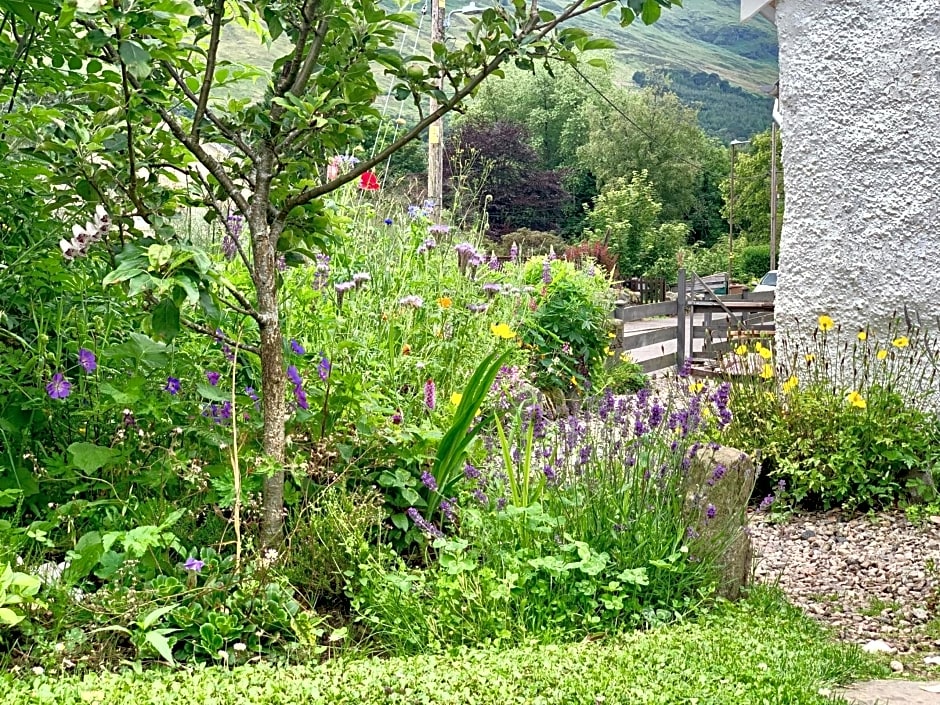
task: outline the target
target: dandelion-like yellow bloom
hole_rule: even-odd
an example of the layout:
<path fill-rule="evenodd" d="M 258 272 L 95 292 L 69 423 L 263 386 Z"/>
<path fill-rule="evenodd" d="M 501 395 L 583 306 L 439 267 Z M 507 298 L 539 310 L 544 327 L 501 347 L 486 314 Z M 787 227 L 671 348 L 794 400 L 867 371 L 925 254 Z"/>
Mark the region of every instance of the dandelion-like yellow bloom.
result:
<path fill-rule="evenodd" d="M 450 396 L 450 401 L 453 406 L 459 406 L 462 400 L 462 394 L 455 392 Z"/>
<path fill-rule="evenodd" d="M 809 364 L 810 364 L 815 361 L 816 357 L 814 353 L 810 353 L 805 355 L 805 361 Z"/>
<path fill-rule="evenodd" d="M 756 341 L 754 348 L 755 352 L 760 353 L 764 348 L 764 347 L 760 341 Z"/>
<path fill-rule="evenodd" d="M 609 346 L 605 346 L 604 351 L 605 355 L 609 357 L 614 355 L 615 354 L 611 349 Z"/>
<path fill-rule="evenodd" d="M 772 351 L 768 348 L 762 346 L 758 352 L 761 358 L 765 360 L 770 360 L 772 357 Z"/>
<path fill-rule="evenodd" d="M 490 329 L 492 334 L 501 339 L 506 340 L 514 338 L 517 334 L 505 323 L 500 323 L 498 324 L 491 324 Z"/>
<path fill-rule="evenodd" d="M 760 373 L 760 377 L 767 380 L 774 378 L 774 369 L 772 365 L 768 364 L 764 364 Z"/>
<path fill-rule="evenodd" d="M 444 296 L 437 299 L 438 305 L 443 309 L 447 309 L 451 308 L 453 304 L 453 300 L 450 297 Z"/>
<path fill-rule="evenodd" d="M 625 362 L 630 362 L 632 361 L 632 357 L 630 356 L 629 352 L 625 351 L 621 354 L 621 360 Z"/>
<path fill-rule="evenodd" d="M 697 394 L 701 392 L 704 388 L 704 383 L 700 381 L 698 382 L 694 382 L 689 384 L 688 388 L 689 392 L 693 394 Z"/>
<path fill-rule="evenodd" d="M 846 400 L 851 406 L 861 409 L 867 408 L 867 403 L 863 397 L 856 391 L 852 391 L 847 395 Z"/>
<path fill-rule="evenodd" d="M 905 336 L 902 336 L 897 338 L 892 341 L 892 345 L 897 348 L 904 348 L 908 347 L 909 343 L 909 338 Z"/>
<path fill-rule="evenodd" d="M 858 332 L 857 337 L 859 341 L 863 341 L 863 342 L 867 340 L 867 332 L 863 330 Z"/>
<path fill-rule="evenodd" d="M 826 315 L 821 315 L 818 319 L 818 326 L 821 331 L 826 332 L 833 329 L 835 324 L 833 320 L 830 316 Z"/>
<path fill-rule="evenodd" d="M 883 361 L 887 358 L 889 353 L 886 349 L 882 349 L 878 351 L 876 356 L 879 361 Z"/>
<path fill-rule="evenodd" d="M 571 383 L 573 384 L 575 388 L 580 388 L 580 386 L 575 376 L 573 374 L 570 379 Z"/>
<path fill-rule="evenodd" d="M 607 337 L 611 339 L 612 339 L 616 338 L 616 334 L 613 332 L 608 332 Z"/>
<path fill-rule="evenodd" d="M 747 345 L 742 344 L 735 347 L 735 353 L 740 356 L 743 356 L 747 354 L 748 350 Z"/>
<path fill-rule="evenodd" d="M 790 393 L 799 386 L 799 379 L 795 376 L 790 376 L 782 385 L 782 391 L 786 394 Z"/>

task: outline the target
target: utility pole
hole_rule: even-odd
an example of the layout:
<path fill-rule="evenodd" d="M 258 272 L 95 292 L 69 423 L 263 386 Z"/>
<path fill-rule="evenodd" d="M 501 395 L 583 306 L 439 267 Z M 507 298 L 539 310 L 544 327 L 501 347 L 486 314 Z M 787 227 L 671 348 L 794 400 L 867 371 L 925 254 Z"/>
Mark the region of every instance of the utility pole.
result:
<path fill-rule="evenodd" d="M 427 198 L 433 202 L 434 213 L 439 215 L 442 204 L 443 190 L 443 136 L 444 120 L 443 116 L 429 126 L 428 135 L 428 175 Z M 445 0 L 431 0 L 431 22 L 430 37 L 432 44 L 436 42 L 444 43 Z M 431 96 L 429 108 L 431 114 L 441 106 L 435 96 Z M 439 88 L 443 87 L 443 74 L 439 80 Z"/>
<path fill-rule="evenodd" d="M 770 270 L 777 270 L 778 208 L 778 184 L 777 151 L 778 127 L 775 119 L 773 120 L 771 130 L 771 153 L 770 176 Z"/>
<path fill-rule="evenodd" d="M 728 282 L 732 281 L 733 251 L 734 219 L 734 214 L 735 194 L 734 189 L 735 167 L 735 156 L 737 147 L 749 144 L 749 140 L 740 141 L 736 139 L 730 143 L 730 168 L 729 191 L 729 233 L 728 256 Z"/>

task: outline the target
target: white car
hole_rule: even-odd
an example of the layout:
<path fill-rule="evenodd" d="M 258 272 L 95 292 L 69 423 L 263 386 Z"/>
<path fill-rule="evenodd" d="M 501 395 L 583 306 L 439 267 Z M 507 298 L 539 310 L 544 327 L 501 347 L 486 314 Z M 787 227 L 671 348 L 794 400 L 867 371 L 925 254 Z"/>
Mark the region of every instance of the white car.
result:
<path fill-rule="evenodd" d="M 758 284 L 754 287 L 753 291 L 754 293 L 775 291 L 777 284 L 777 270 L 771 270 L 764 275 Z"/>

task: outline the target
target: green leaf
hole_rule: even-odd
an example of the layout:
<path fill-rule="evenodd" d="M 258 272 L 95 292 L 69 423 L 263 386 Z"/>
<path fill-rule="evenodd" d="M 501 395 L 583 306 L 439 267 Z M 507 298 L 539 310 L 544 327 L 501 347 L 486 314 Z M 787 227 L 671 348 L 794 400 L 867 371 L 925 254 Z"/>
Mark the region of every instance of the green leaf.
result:
<path fill-rule="evenodd" d="M 4 607 L 0 607 L 0 624 L 10 627 L 15 626 L 25 619 L 25 616 L 19 615 L 8 608 Z"/>
<path fill-rule="evenodd" d="M 85 442 L 75 442 L 70 445 L 67 450 L 71 457 L 71 461 L 74 466 L 83 471 L 90 474 L 95 472 L 109 463 L 118 455 L 113 449 Z"/>
<path fill-rule="evenodd" d="M 176 605 L 168 605 L 155 609 L 150 612 L 142 619 L 138 621 L 138 625 L 145 630 L 149 630 L 160 618 L 176 609 Z"/>
<path fill-rule="evenodd" d="M 641 16 L 642 21 L 647 25 L 651 25 L 659 19 L 661 14 L 661 7 L 657 0 L 646 0 L 643 6 Z"/>
<path fill-rule="evenodd" d="M 617 44 L 610 39 L 602 38 L 595 38 L 587 41 L 580 47 L 582 51 L 607 50 L 617 48 Z"/>
<path fill-rule="evenodd" d="M 149 75 L 151 57 L 149 52 L 141 44 L 134 40 L 126 40 L 120 43 L 119 53 L 121 58 L 126 65 L 129 72 L 137 78 L 142 79 Z"/>
<path fill-rule="evenodd" d="M 154 336 L 159 339 L 169 342 L 179 334 L 180 330 L 180 311 L 171 299 L 164 299 L 154 308 L 151 318 L 151 325 Z"/>
<path fill-rule="evenodd" d="M 197 392 L 204 398 L 213 401 L 222 402 L 231 401 L 231 396 L 215 386 L 212 386 L 206 383 L 197 383 Z"/>
<path fill-rule="evenodd" d="M 171 648 L 168 641 L 164 635 L 155 631 L 150 631 L 145 636 L 145 641 L 151 645 L 170 665 L 175 665 Z"/>

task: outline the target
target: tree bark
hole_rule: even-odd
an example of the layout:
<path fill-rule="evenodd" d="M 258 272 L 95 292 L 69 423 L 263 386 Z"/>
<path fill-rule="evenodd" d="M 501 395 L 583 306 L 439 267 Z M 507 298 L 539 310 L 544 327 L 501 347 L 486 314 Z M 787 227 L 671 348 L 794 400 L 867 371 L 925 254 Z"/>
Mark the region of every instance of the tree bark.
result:
<path fill-rule="evenodd" d="M 260 149 L 256 167 L 256 189 L 251 199 L 248 222 L 252 238 L 254 261 L 253 280 L 257 297 L 256 309 L 259 321 L 262 382 L 263 435 L 263 451 L 267 460 L 276 471 L 265 479 L 263 485 L 261 544 L 265 548 L 279 544 L 283 534 L 283 512 L 285 445 L 286 404 L 285 400 L 286 378 L 283 361 L 283 346 L 278 307 L 276 245 L 280 228 L 268 223 L 268 213 L 274 157 L 269 145 Z"/>

